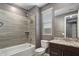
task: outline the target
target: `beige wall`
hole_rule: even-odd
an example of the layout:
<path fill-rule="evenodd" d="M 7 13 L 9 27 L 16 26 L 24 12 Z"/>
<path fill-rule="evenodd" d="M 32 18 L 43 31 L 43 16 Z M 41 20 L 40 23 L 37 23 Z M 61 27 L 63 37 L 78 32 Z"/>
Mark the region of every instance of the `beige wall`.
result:
<path fill-rule="evenodd" d="M 70 7 L 71 8 L 73 6 L 78 6 L 79 4 L 79 3 L 54 3 L 53 5 L 55 10 L 64 9 L 65 8 L 69 8 Z"/>

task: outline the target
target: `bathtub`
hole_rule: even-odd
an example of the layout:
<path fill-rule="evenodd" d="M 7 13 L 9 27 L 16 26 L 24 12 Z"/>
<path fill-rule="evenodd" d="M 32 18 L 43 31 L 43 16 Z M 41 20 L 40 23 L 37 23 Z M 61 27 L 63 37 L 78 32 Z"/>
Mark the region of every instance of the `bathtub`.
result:
<path fill-rule="evenodd" d="M 35 45 L 27 43 L 23 43 L 25 44 L 22 44 L 10 47 L 6 48 L 0 49 L 0 56 L 30 56 L 34 55 L 35 51 L 34 53 L 35 47 Z"/>

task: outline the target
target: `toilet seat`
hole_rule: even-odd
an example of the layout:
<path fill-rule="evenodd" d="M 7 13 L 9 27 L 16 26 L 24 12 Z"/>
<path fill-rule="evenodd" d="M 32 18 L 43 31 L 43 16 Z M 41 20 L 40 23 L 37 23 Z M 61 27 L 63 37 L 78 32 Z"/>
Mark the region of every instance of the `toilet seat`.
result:
<path fill-rule="evenodd" d="M 38 48 L 34 51 L 37 52 L 41 52 L 45 51 L 45 48 Z"/>

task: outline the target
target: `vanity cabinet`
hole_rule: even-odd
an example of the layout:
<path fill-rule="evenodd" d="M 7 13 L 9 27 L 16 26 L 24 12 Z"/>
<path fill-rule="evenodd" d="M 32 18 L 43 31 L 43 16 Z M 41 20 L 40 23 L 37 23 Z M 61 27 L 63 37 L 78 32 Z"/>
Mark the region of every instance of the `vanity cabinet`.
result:
<path fill-rule="evenodd" d="M 62 50 L 57 48 L 54 48 L 54 47 L 50 49 L 50 55 L 53 56 L 51 55 L 55 56 L 59 56 L 62 55 Z"/>
<path fill-rule="evenodd" d="M 75 47 L 69 46 L 64 45 L 55 43 L 49 43 L 49 52 L 50 56 L 79 56 L 79 48 Z"/>

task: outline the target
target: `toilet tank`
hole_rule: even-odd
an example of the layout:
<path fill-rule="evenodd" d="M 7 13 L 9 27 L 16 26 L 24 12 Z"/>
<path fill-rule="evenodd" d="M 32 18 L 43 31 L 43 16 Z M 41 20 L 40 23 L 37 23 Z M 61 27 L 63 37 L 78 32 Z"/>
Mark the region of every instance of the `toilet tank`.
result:
<path fill-rule="evenodd" d="M 46 48 L 48 47 L 48 40 L 41 40 L 41 47 Z"/>

